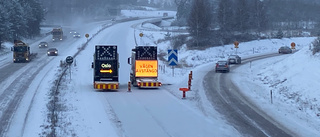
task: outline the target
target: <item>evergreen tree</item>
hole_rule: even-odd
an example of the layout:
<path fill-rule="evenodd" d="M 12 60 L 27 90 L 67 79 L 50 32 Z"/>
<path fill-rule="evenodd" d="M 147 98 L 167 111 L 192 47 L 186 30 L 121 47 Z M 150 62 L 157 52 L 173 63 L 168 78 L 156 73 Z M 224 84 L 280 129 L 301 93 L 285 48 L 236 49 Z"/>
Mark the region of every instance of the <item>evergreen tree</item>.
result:
<path fill-rule="evenodd" d="M 6 14 L 9 12 L 6 6 L 8 2 L 11 2 L 9 1 L 4 1 L 0 3 L 0 9 L 3 9 L 1 10 L 0 11 L 0 21 L 1 19 L 0 28 L 0 42 L 2 42 L 9 39 L 10 37 L 9 32 L 11 32 L 11 30 L 9 29 L 11 29 L 13 24 L 9 21 L 9 16 L 10 18 L 9 14 Z"/>
<path fill-rule="evenodd" d="M 187 19 L 190 13 L 191 5 L 191 0 L 175 0 L 175 2 L 177 6 L 177 14 L 176 12 L 177 19 L 177 23 L 175 24 L 182 26 L 186 26 L 187 24 Z"/>
<path fill-rule="evenodd" d="M 22 15 L 26 18 L 27 22 L 27 32 L 29 37 L 35 36 L 40 34 L 40 24 L 44 17 L 44 12 L 39 2 L 35 0 L 30 0 L 23 2 L 23 1 L 20 3 L 24 3 L 23 6 L 24 11 L 24 15 Z"/>
<path fill-rule="evenodd" d="M 8 11 L 9 17 L 9 21 L 13 24 L 10 29 L 10 31 L 8 34 L 10 37 L 10 39 L 20 39 L 25 36 L 27 36 L 27 21 L 24 17 L 24 11 L 20 3 L 16 0 L 11 0 L 13 1 L 8 2 L 8 5 L 6 5 L 9 10 Z"/>
<path fill-rule="evenodd" d="M 276 38 L 281 39 L 284 37 L 283 31 L 279 29 L 276 34 Z"/>

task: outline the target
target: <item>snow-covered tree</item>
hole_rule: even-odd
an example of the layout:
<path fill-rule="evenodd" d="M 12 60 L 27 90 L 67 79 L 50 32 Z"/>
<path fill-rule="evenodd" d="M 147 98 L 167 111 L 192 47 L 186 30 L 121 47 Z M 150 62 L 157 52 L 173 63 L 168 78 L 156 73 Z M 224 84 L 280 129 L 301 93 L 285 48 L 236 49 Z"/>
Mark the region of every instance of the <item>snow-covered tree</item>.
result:
<path fill-rule="evenodd" d="M 190 13 L 191 6 L 192 2 L 191 0 L 175 0 L 175 4 L 177 5 L 177 12 L 176 14 L 177 20 L 175 24 L 182 26 L 186 26 L 187 24 L 187 19 Z"/>
<path fill-rule="evenodd" d="M 26 26 L 27 24 L 27 32 L 29 37 L 35 36 L 40 34 L 40 24 L 41 22 L 44 18 L 44 12 L 39 2 L 35 0 L 31 0 L 25 1 L 26 0 L 21 0 L 22 6 L 24 11 L 23 13 L 23 17 L 25 17 L 27 21 Z"/>
<path fill-rule="evenodd" d="M 5 40 L 9 40 L 7 39 L 11 36 L 8 35 L 13 24 L 9 21 L 9 17 L 10 17 L 8 13 L 9 12 L 7 8 L 6 7 L 6 3 L 10 2 L 8 1 L 2 1 L 0 4 L 0 9 L 3 9 L 1 10 L 0 11 L 0 21 L 1 19 L 0 28 L 0 44 Z"/>
<path fill-rule="evenodd" d="M 29 37 L 34 36 L 39 34 L 40 30 L 40 22 L 42 21 L 43 17 L 43 11 L 40 4 L 37 0 L 12 0 L 8 1 L 4 0 L 0 0 L 0 20 L 2 21 L 0 25 L 0 41 L 11 41 L 14 39 L 19 39 L 25 37 Z"/>

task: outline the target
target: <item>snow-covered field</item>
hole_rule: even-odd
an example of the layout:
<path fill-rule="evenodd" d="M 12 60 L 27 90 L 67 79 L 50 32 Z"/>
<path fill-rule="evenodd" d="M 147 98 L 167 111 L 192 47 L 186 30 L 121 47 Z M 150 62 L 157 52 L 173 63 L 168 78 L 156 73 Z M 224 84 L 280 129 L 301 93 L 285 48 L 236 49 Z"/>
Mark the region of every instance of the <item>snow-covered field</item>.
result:
<path fill-rule="evenodd" d="M 202 84 L 202 79 L 208 71 L 212 70 L 216 61 L 227 59 L 228 55 L 235 54 L 236 50 L 232 44 L 200 51 L 196 50 L 186 50 L 186 46 L 178 50 L 178 62 L 186 64 L 190 67 L 177 68 L 173 71 L 171 67 L 167 66 L 167 62 L 159 61 L 159 79 L 165 85 L 160 89 L 168 92 L 160 93 L 156 91 L 133 90 L 133 92 L 124 92 L 124 88 L 119 92 L 106 93 L 85 91 L 92 88 L 92 79 L 82 79 L 93 76 L 90 67 L 93 50 L 92 46 L 86 49 L 76 58 L 77 64 L 73 69 L 64 79 L 64 83 L 60 92 L 60 102 L 65 110 L 58 115 L 62 118 L 56 130 L 58 135 L 65 136 L 142 136 L 146 135 L 161 136 L 240 136 L 238 132 L 227 124 L 225 120 L 215 111 L 206 98 Z M 320 134 L 320 121 L 319 117 L 320 109 L 319 103 L 320 96 L 319 92 L 320 78 L 319 65 L 320 54 L 313 55 L 309 49 L 310 43 L 316 38 L 312 37 L 299 38 L 269 39 L 240 43 L 237 54 L 244 58 L 260 54 L 275 53 L 282 46 L 290 46 L 290 42 L 295 42 L 298 53 L 281 56 L 241 65 L 238 69 L 231 69 L 230 73 L 245 95 L 269 115 L 278 120 L 301 136 L 316 136 Z M 23 134 L 14 133 L 14 127 L 9 135 L 18 136 L 43 136 L 45 131 L 49 131 L 46 106 L 50 89 L 59 72 L 60 68 L 51 66 L 51 71 L 42 72 L 47 78 L 40 78 L 33 83 L 39 89 L 45 89 L 38 94 L 35 103 L 31 109 L 33 113 L 29 114 L 28 123 L 24 130 Z M 159 28 L 148 23 L 133 30 L 128 30 L 128 36 L 133 33 L 137 36 L 142 32 L 145 37 L 136 39 L 138 44 L 158 45 L 158 53 L 167 53 L 167 49 L 172 49 L 169 42 L 157 43 L 157 39 L 163 39 L 168 32 L 153 31 Z M 187 92 L 187 99 L 181 99 L 182 93 L 178 89 L 182 87 L 187 87 L 188 73 L 193 70 L 192 91 Z M 128 11 L 122 13 L 130 16 L 147 16 L 146 12 Z M 118 39 L 120 45 L 134 43 L 131 36 Z M 119 108 L 131 107 L 126 110 L 135 115 L 116 115 L 117 113 L 124 114 Z M 108 35 L 108 31 L 101 33 L 101 37 L 91 43 L 98 43 Z M 148 14 L 153 17 L 162 15 L 159 11 Z M 123 130 L 128 128 L 136 122 L 136 127 L 132 130 Z M 271 89 L 273 93 L 273 103 L 270 102 L 270 93 Z M 121 69 L 127 69 L 125 62 L 121 64 Z M 83 39 L 74 45 L 80 45 L 84 43 Z M 159 132 L 155 129 L 162 129 L 169 133 Z M 139 119 L 152 120 L 152 122 L 144 121 L 138 121 Z M 123 119 L 132 123 L 121 123 Z M 126 83 L 122 82 L 121 87 L 125 87 Z M 72 54 L 72 50 L 65 55 Z M 191 123 L 195 125 L 189 125 L 184 123 Z M 95 33 L 96 29 L 89 33 Z M 178 35 L 177 32 L 171 35 Z M 104 108 L 99 110 L 94 108 Z M 142 29 L 146 27 L 151 29 Z"/>

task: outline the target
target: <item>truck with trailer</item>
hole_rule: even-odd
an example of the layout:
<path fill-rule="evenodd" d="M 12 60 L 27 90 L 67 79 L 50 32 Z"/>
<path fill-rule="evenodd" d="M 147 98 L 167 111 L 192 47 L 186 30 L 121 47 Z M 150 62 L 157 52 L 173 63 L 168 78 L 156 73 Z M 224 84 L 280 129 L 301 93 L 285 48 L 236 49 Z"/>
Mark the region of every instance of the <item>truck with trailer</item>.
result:
<path fill-rule="evenodd" d="M 136 46 L 133 50 L 132 48 L 132 53 L 131 57 L 128 58 L 128 62 L 131 66 L 130 77 L 130 81 L 133 86 L 141 88 L 158 88 L 161 86 L 161 82 L 158 81 L 158 68 L 157 51 L 157 47 L 155 46 Z"/>
<path fill-rule="evenodd" d="M 31 53 L 30 51 L 30 47 L 29 45 L 25 43 L 20 40 L 14 40 L 14 44 L 12 48 L 11 46 L 11 51 L 13 51 L 13 61 L 14 63 L 19 62 L 28 62 L 32 60 L 30 59 L 32 59 L 38 54 L 34 53 Z"/>
<path fill-rule="evenodd" d="M 95 45 L 95 48 L 94 59 L 92 63 L 93 73 L 93 81 L 94 89 L 101 90 L 117 90 L 119 87 L 119 61 L 118 57 L 117 46 L 115 45 Z"/>
<path fill-rule="evenodd" d="M 53 28 L 52 33 L 51 31 L 52 35 L 52 41 L 62 41 L 64 37 L 63 36 L 63 31 L 61 27 L 57 28 Z"/>

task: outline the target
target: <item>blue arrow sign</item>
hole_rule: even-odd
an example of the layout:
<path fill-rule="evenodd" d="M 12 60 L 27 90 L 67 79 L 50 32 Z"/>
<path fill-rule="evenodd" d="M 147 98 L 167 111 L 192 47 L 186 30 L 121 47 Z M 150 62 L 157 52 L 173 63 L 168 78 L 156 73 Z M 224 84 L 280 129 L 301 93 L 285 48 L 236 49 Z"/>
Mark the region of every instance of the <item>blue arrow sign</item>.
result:
<path fill-rule="evenodd" d="M 178 64 L 178 53 L 176 49 L 174 50 L 170 49 L 169 51 L 168 49 L 168 59 L 169 65 L 174 66 Z"/>

